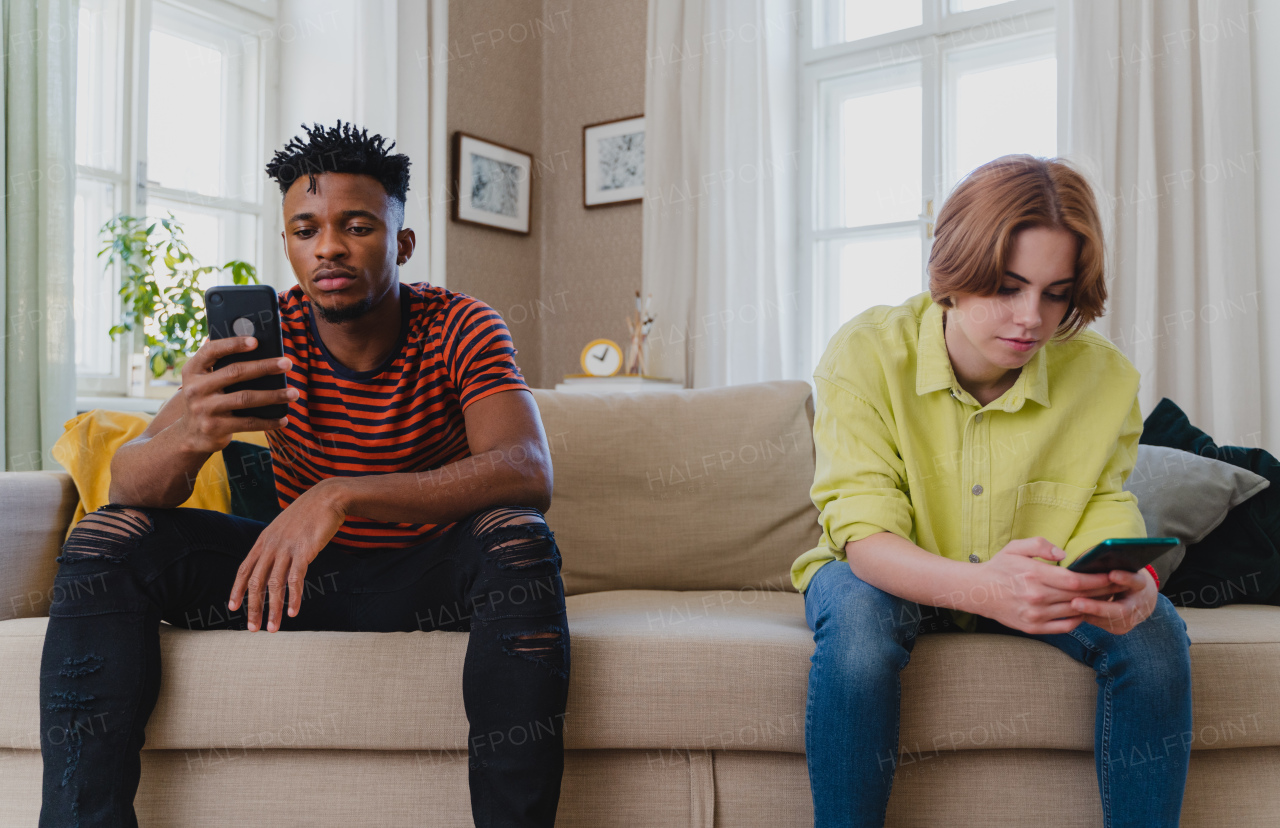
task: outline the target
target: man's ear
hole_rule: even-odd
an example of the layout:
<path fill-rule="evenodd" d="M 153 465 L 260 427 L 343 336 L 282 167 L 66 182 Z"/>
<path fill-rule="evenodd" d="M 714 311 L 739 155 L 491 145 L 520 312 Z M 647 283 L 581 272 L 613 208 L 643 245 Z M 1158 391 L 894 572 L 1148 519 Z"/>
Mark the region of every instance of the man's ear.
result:
<path fill-rule="evenodd" d="M 416 237 L 414 231 L 409 228 L 403 228 L 397 234 L 397 265 L 404 265 L 411 257 L 416 246 Z"/>
<path fill-rule="evenodd" d="M 287 260 L 291 265 L 291 260 L 289 257 L 289 251 L 287 243 L 287 239 L 284 231 L 281 231 L 281 237 L 283 250 Z"/>

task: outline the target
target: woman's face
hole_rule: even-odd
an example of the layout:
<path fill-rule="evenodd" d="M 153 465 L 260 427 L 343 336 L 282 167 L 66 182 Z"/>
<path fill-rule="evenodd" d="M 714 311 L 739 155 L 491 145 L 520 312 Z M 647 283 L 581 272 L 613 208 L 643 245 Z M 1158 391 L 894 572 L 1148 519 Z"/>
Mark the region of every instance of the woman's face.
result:
<path fill-rule="evenodd" d="M 977 380 L 998 381 L 1008 370 L 1022 368 L 1052 336 L 1067 313 L 1078 252 L 1078 242 L 1072 234 L 1060 228 L 1031 227 L 1017 232 L 998 293 L 992 296 L 957 294 L 952 297 L 953 307 L 946 311 L 948 348 L 958 372 Z"/>

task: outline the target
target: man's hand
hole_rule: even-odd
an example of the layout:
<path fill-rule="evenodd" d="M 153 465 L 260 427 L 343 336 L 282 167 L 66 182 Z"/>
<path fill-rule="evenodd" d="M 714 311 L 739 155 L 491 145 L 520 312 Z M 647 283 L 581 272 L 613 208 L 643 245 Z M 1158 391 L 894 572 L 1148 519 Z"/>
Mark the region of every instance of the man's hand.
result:
<path fill-rule="evenodd" d="M 286 508 L 265 528 L 238 569 L 228 605 L 232 612 L 239 607 L 243 596 L 248 591 L 248 629 L 253 632 L 261 626 L 264 588 L 269 591 L 269 614 L 266 627 L 271 632 L 279 631 L 286 585 L 288 592 L 289 617 L 295 617 L 299 613 L 308 566 L 337 532 L 346 516 L 337 499 L 331 496 L 331 489 L 322 481 L 305 492 Z"/>
<path fill-rule="evenodd" d="M 1085 597 L 1077 597 L 1070 602 L 1073 610 L 1084 615 L 1084 621 L 1118 635 L 1127 633 L 1151 615 L 1155 608 L 1158 595 L 1158 589 L 1150 573 L 1145 568 L 1136 572 L 1113 570 L 1106 574 L 1112 582 L 1122 588 L 1109 600 L 1097 600 Z"/>
<path fill-rule="evenodd" d="M 231 384 L 276 373 L 286 373 L 292 362 L 286 357 L 272 358 L 227 364 L 215 371 L 213 367 L 218 359 L 239 352 L 250 351 L 257 345 L 254 337 L 230 337 L 221 339 L 209 339 L 187 360 L 182 369 L 183 382 L 181 389 L 185 405 L 185 413 L 178 423 L 186 435 L 186 442 L 195 449 L 210 453 L 222 450 L 230 443 L 234 433 L 249 431 L 274 431 L 285 427 L 287 416 L 278 420 L 235 416 L 231 411 L 273 404 L 286 403 L 298 398 L 300 392 L 295 388 L 264 390 L 240 390 L 227 394 L 224 389 Z"/>
<path fill-rule="evenodd" d="M 993 619 L 1007 626 L 1032 634 L 1052 634 L 1068 632 L 1085 621 L 1094 622 L 1093 613 L 1102 612 L 1095 607 L 1116 607 L 1121 605 L 1096 598 L 1123 592 L 1129 587 L 1114 581 L 1106 574 L 1077 573 L 1036 558 L 1062 560 L 1066 553 L 1042 537 L 1012 540 L 983 566 L 981 577 L 986 588 L 981 595 L 973 594 L 964 609 Z"/>

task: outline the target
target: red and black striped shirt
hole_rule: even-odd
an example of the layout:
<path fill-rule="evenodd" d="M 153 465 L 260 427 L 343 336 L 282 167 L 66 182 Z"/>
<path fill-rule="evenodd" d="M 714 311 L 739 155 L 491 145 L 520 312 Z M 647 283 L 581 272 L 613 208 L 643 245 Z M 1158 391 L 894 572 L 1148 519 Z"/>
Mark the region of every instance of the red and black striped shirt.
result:
<path fill-rule="evenodd" d="M 427 471 L 470 456 L 462 411 L 471 403 L 498 392 L 528 387 L 513 358 L 516 352 L 507 327 L 497 312 L 480 300 L 425 283 L 401 284 L 400 291 L 401 321 L 399 339 L 392 355 L 373 371 L 355 372 L 333 358 L 318 335 L 310 300 L 297 285 L 279 294 L 284 351 L 293 363 L 287 374 L 288 385 L 301 391 L 298 399 L 290 403 L 286 427 L 266 433 L 271 452 L 279 505 L 284 508 L 325 477 Z M 347 549 L 404 548 L 442 534 L 454 524 L 391 523 L 348 515 L 331 542 Z"/>

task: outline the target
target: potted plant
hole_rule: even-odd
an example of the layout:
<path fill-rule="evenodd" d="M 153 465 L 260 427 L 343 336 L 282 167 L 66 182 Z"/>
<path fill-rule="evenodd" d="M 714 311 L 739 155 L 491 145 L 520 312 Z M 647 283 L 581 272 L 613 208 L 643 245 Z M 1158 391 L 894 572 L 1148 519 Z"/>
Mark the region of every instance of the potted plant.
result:
<path fill-rule="evenodd" d="M 180 371 L 185 361 L 199 349 L 209 335 L 200 278 L 208 274 L 230 271 L 234 285 L 259 284 L 256 268 L 245 262 L 234 259 L 221 266 L 201 265 L 195 261 L 185 242 L 181 223 L 170 213 L 159 221 L 123 214 L 108 221 L 100 231 L 106 245 L 97 254 L 105 259 L 104 268 L 118 262 L 121 268 L 122 320 L 108 331 L 113 339 L 140 326 L 144 336 L 143 371 L 151 373 L 152 385 L 171 385 L 170 394 L 180 383 Z"/>

